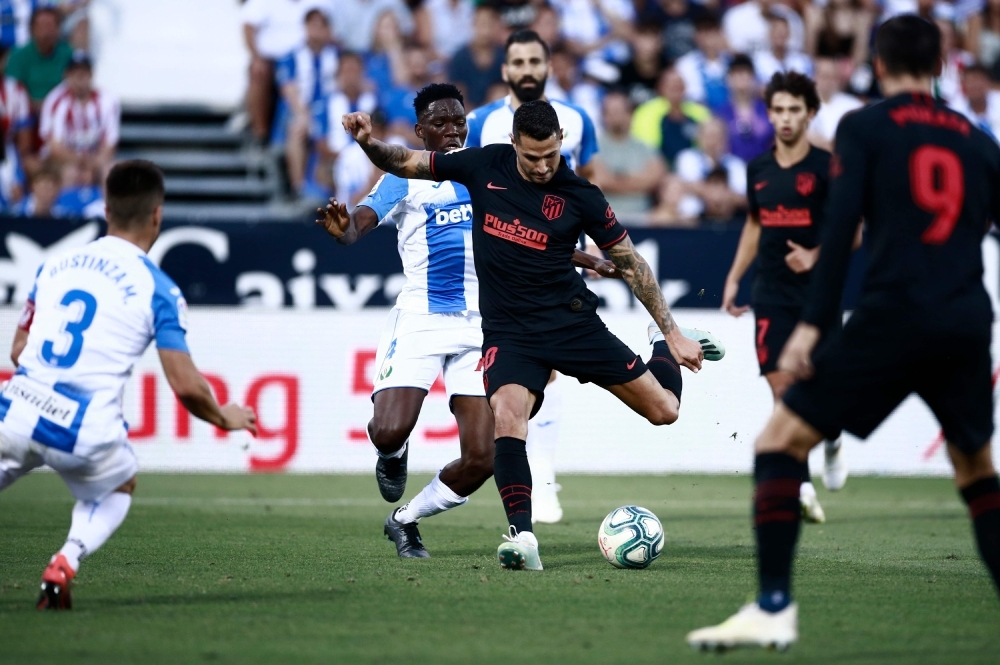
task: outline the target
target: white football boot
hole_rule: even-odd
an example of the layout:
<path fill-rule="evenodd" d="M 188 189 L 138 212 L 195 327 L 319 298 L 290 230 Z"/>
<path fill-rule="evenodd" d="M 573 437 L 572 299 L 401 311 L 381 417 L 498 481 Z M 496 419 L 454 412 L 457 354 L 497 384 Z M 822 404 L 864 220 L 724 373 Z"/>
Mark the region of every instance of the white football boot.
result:
<path fill-rule="evenodd" d="M 843 488 L 848 477 L 848 467 L 843 452 L 843 446 L 841 438 L 834 441 L 826 441 L 824 447 L 824 464 L 822 476 L 825 487 L 831 491 L 837 491 Z"/>
<path fill-rule="evenodd" d="M 532 523 L 554 524 L 560 522 L 563 516 L 563 511 L 557 493 L 562 488 L 558 483 L 540 485 L 533 485 L 532 490 Z"/>
<path fill-rule="evenodd" d="M 705 360 L 712 361 L 717 361 L 722 359 L 725 355 L 726 351 L 724 345 L 716 336 L 709 332 L 695 329 L 691 329 L 680 327 L 679 329 L 683 336 L 689 339 L 699 342 L 702 348 Z M 664 341 L 664 337 L 656 322 L 652 320 L 647 328 L 647 336 L 651 345 L 659 341 Z"/>
<path fill-rule="evenodd" d="M 800 496 L 801 516 L 804 521 L 810 523 L 825 523 L 825 514 L 818 500 L 815 489 L 811 482 L 803 482 L 800 489 Z"/>
<path fill-rule="evenodd" d="M 687 635 L 686 641 L 694 648 L 704 650 L 722 650 L 745 646 L 756 646 L 772 648 L 783 651 L 797 641 L 797 603 L 792 603 L 781 612 L 771 613 L 762 610 L 755 601 L 744 606 L 735 614 L 721 624 L 693 631 Z"/>
<path fill-rule="evenodd" d="M 501 568 L 509 570 L 526 570 L 539 571 L 543 570 L 538 551 L 538 541 L 532 532 L 518 532 L 514 526 L 509 526 L 509 535 L 503 535 L 505 542 L 498 547 L 497 554 Z"/>

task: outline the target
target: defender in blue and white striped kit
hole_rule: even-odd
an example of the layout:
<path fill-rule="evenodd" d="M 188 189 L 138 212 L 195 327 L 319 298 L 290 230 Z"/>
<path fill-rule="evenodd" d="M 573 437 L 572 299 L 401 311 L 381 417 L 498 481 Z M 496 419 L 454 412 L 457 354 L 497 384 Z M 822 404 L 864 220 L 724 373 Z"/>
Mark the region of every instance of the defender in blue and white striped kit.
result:
<path fill-rule="evenodd" d="M 168 381 L 182 403 L 196 416 L 227 430 L 246 428 L 256 433 L 253 412 L 232 404 L 220 408 L 191 360 L 186 343 L 186 305 L 179 288 L 146 255 L 160 232 L 164 194 L 162 174 L 152 162 L 123 162 L 113 167 L 106 184 L 108 235 L 83 247 L 63 252 L 45 261 L 39 270 L 15 337 L 11 357 L 18 370 L 0 391 L 0 491 L 37 467 L 47 465 L 58 472 L 76 499 L 68 539 L 44 572 L 38 609 L 70 609 L 70 584 L 83 558 L 97 550 L 123 522 L 130 506 L 138 464 L 127 438 L 127 427 L 121 408 L 125 382 L 150 343 L 155 340 Z"/>

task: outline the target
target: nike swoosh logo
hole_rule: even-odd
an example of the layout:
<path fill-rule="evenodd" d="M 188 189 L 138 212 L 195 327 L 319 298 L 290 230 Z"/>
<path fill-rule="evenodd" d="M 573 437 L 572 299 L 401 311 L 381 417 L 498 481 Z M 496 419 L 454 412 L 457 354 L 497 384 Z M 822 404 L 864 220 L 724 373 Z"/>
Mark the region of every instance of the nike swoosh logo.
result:
<path fill-rule="evenodd" d="M 526 502 L 526 500 L 522 500 L 511 504 L 510 505 L 509 507 L 513 508 L 514 507 L 521 504 Z"/>
<path fill-rule="evenodd" d="M 755 184 L 755 191 L 759 191 L 766 187 L 768 183 L 767 181 L 763 181 Z"/>
<path fill-rule="evenodd" d="M 638 357 L 634 359 L 631 363 L 627 364 L 627 369 L 629 370 L 633 369 L 636 364 Z"/>
<path fill-rule="evenodd" d="M 507 188 L 505 187 L 496 186 L 491 182 L 490 181 L 487 185 L 487 189 L 494 190 L 507 190 Z"/>

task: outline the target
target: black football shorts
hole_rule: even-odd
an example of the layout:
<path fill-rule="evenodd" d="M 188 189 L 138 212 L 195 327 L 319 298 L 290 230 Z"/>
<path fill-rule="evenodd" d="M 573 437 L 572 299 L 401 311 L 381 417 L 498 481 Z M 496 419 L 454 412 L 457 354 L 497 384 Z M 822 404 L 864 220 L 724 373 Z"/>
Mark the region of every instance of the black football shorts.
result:
<path fill-rule="evenodd" d="M 761 377 L 777 371 L 777 363 L 783 349 L 799 321 L 802 311 L 801 307 L 781 305 L 754 305 L 755 325 L 755 344 Z M 831 333 L 840 328 L 839 320 L 837 325 L 823 335 L 823 345 L 828 340 Z"/>
<path fill-rule="evenodd" d="M 843 429 L 861 438 L 867 438 L 910 393 L 917 393 L 929 407 L 939 422 L 946 440 L 967 454 L 974 454 L 989 441 L 993 431 L 992 366 L 989 329 L 961 335 L 923 332 L 920 326 L 887 312 L 866 312 L 858 310 L 830 342 L 814 355 L 815 372 L 813 378 L 793 385 L 782 400 L 790 409 L 828 438 Z"/>
<path fill-rule="evenodd" d="M 646 366 L 640 357 L 608 330 L 601 320 L 595 316 L 594 322 L 555 331 L 523 337 L 502 333 L 484 331 L 483 354 L 484 383 L 487 400 L 503 385 L 512 384 L 522 385 L 537 396 L 532 415 L 538 411 L 544 398 L 544 391 L 553 370 L 576 378 L 582 383 L 591 382 L 602 387 L 627 383 L 642 376 L 646 371 Z"/>

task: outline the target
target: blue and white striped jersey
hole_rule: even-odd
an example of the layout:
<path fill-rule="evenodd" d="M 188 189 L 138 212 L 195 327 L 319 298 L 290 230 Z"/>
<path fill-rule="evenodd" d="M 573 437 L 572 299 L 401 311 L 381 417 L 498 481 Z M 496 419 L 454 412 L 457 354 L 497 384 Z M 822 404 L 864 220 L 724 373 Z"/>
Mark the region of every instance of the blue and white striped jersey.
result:
<path fill-rule="evenodd" d="M 279 87 L 291 82 L 297 83 L 301 100 L 307 106 L 316 103 L 324 103 L 337 90 L 336 77 L 339 66 L 338 50 L 333 46 L 325 46 L 317 55 L 307 46 L 301 46 L 276 63 L 275 76 Z"/>
<path fill-rule="evenodd" d="M 396 302 L 396 308 L 419 313 L 479 312 L 479 285 L 475 269 L 472 246 L 472 203 L 468 190 L 462 185 L 448 181 L 437 183 L 424 180 L 405 180 L 387 173 L 378 181 L 369 195 L 358 204 L 375 210 L 381 223 L 392 223 L 398 228 L 398 248 L 407 281 Z"/>
<path fill-rule="evenodd" d="M 550 103 L 556 111 L 564 133 L 562 151 L 569 167 L 574 170 L 580 166 L 586 166 L 598 151 L 598 144 L 593 122 L 581 107 L 551 98 Z M 511 95 L 474 110 L 467 115 L 469 131 L 465 147 L 482 147 L 494 144 L 509 144 L 512 130 L 514 111 L 510 105 Z"/>
<path fill-rule="evenodd" d="M 104 237 L 77 249 L 68 250 L 45 261 L 39 269 L 22 326 L 29 326 L 27 345 L 19 357 L 19 369 L 0 394 L 0 427 L 54 448 L 85 457 L 91 449 L 126 438 L 127 429 L 121 407 L 123 390 L 134 365 L 154 338 L 158 348 L 186 352 L 186 304 L 177 285 L 134 244 L 116 237 Z M 35 316 L 29 318 L 32 302 Z"/>

